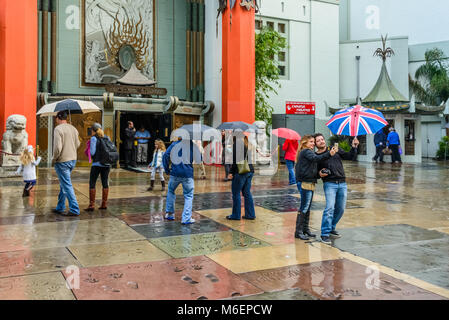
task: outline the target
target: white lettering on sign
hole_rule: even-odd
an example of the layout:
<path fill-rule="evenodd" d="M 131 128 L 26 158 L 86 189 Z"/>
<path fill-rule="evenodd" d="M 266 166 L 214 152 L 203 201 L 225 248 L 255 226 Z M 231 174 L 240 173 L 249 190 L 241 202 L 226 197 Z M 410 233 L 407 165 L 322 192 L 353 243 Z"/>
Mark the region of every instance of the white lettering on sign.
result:
<path fill-rule="evenodd" d="M 369 30 L 379 30 L 380 28 L 380 10 L 379 6 L 371 5 L 366 7 L 365 13 L 368 15 L 365 22 L 366 28 Z"/>
<path fill-rule="evenodd" d="M 80 10 L 78 6 L 74 5 L 70 5 L 66 8 L 65 12 L 68 16 L 66 19 L 66 28 L 69 30 L 79 30 L 80 28 Z"/>

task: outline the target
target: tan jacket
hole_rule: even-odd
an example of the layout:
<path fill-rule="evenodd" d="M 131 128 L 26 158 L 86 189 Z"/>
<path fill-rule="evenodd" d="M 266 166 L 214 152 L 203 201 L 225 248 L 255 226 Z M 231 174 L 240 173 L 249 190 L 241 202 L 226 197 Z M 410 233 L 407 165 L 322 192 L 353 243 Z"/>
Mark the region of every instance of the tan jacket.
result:
<path fill-rule="evenodd" d="M 80 146 L 79 134 L 75 127 L 69 124 L 64 123 L 57 126 L 54 130 L 53 156 L 53 161 L 61 163 L 70 161 L 77 160 L 77 150 Z"/>

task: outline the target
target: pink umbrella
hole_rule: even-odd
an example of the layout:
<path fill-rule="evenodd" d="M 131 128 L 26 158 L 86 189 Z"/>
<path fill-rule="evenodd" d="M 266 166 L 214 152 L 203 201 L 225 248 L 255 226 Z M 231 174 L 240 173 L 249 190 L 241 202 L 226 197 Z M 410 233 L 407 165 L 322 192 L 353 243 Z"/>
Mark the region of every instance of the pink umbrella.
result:
<path fill-rule="evenodd" d="M 295 131 L 291 129 L 285 128 L 279 128 L 272 131 L 273 134 L 281 138 L 283 138 L 289 140 L 301 140 L 301 136 Z"/>

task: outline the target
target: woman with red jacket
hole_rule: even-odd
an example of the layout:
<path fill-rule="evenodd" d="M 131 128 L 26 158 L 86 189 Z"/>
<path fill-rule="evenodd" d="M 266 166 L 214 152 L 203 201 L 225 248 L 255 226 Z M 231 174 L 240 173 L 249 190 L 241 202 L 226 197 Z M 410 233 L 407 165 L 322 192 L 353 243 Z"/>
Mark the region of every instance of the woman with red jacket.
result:
<path fill-rule="evenodd" d="M 283 146 L 283 151 L 284 149 L 285 153 L 284 159 L 286 160 L 286 164 L 289 172 L 289 185 L 295 185 L 296 183 L 295 173 L 294 168 L 296 159 L 297 151 L 299 146 L 298 141 L 294 140 L 286 140 Z"/>

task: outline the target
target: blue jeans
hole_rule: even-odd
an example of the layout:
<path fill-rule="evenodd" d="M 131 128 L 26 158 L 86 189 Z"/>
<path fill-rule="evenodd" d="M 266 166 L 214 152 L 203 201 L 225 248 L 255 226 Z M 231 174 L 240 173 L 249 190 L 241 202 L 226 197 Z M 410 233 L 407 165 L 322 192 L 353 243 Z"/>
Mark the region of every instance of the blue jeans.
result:
<path fill-rule="evenodd" d="M 299 212 L 303 213 L 307 213 L 310 210 L 312 203 L 314 192 L 314 191 L 302 189 L 301 187 L 302 183 L 298 181 L 297 186 L 300 193 L 300 207 Z"/>
<path fill-rule="evenodd" d="M 74 214 L 80 214 L 80 210 L 71 181 L 71 173 L 76 165 L 76 161 L 75 160 L 66 162 L 59 163 L 55 163 L 55 170 L 57 174 L 60 184 L 60 192 L 58 198 L 58 202 L 56 210 L 63 212 L 65 211 L 65 202 L 66 198 L 68 199 L 70 212 Z"/>
<path fill-rule="evenodd" d="M 166 213 L 175 214 L 175 202 L 176 198 L 175 191 L 180 184 L 182 184 L 184 199 L 184 207 L 182 215 L 182 223 L 186 223 L 190 221 L 192 214 L 192 209 L 194 194 L 194 178 L 186 178 L 171 176 L 168 185 L 167 200 L 166 209 Z"/>
<path fill-rule="evenodd" d="M 242 192 L 244 199 L 245 217 L 250 218 L 255 218 L 255 211 L 253 198 L 251 192 L 251 185 L 254 174 L 250 172 L 245 174 L 235 174 L 232 181 L 232 196 L 233 202 L 232 215 L 232 219 L 241 219 L 241 197 L 240 193 Z"/>
<path fill-rule="evenodd" d="M 296 179 L 295 175 L 294 166 L 295 165 L 294 161 L 288 160 L 286 160 L 286 165 L 288 169 L 289 173 L 289 185 L 297 184 L 296 183 Z"/>
<path fill-rule="evenodd" d="M 326 201 L 326 207 L 323 214 L 322 221 L 321 232 L 321 236 L 329 236 L 330 232 L 335 230 L 338 223 L 342 217 L 346 206 L 347 194 L 347 183 L 324 182 L 324 190 Z"/>

